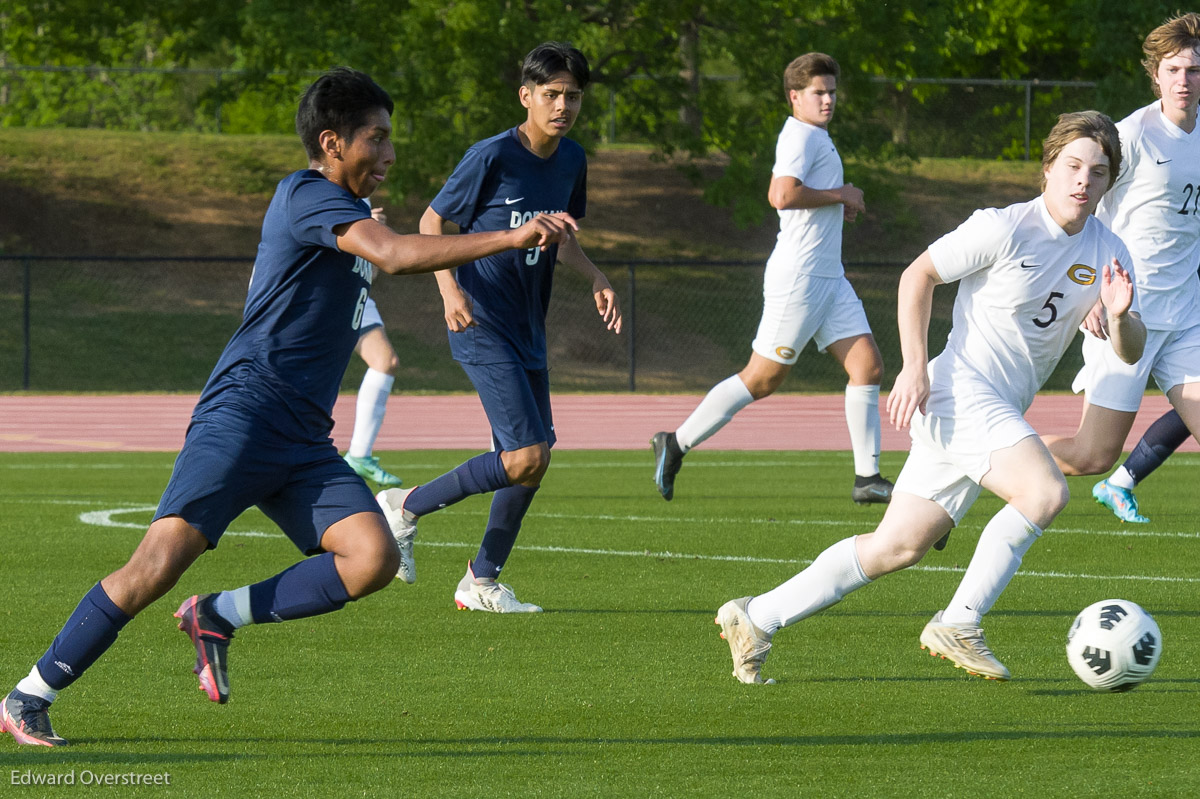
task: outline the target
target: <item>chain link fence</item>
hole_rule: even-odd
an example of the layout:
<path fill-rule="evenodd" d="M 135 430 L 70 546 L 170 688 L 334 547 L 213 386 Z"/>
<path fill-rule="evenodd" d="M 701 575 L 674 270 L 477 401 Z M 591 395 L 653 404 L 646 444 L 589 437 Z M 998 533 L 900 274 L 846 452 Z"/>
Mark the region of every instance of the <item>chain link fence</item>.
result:
<path fill-rule="evenodd" d="M 0 65 L 0 126 L 58 126 L 137 130 L 164 130 L 227 133 L 290 133 L 293 129 L 293 101 L 320 71 L 252 73 L 236 70 L 177 68 Z M 976 78 L 846 78 L 838 120 L 838 139 L 843 145 L 857 142 L 872 152 L 887 142 L 916 157 L 1038 158 L 1041 140 L 1062 111 L 1106 107 L 1095 83 L 1078 81 L 1003 80 Z M 635 102 L 637 82 L 653 78 L 636 75 L 628 95 L 597 85 L 600 101 L 592 113 L 604 117 L 595 124 L 605 142 L 639 143 L 648 140 L 642 119 L 644 107 Z M 713 75 L 704 79 L 734 97 L 740 92 L 738 77 Z"/>
<path fill-rule="evenodd" d="M 251 259 L 118 258 L 34 258 L 0 255 L 0 391 L 199 391 L 240 320 L 252 263 Z M 573 270 L 558 269 L 547 325 L 552 385 L 559 392 L 701 392 L 745 366 L 761 312 L 762 262 L 600 262 L 621 299 L 626 323 L 619 337 L 606 330 L 593 304 L 589 285 Z M 401 363 L 395 391 L 404 393 L 472 390 L 469 381 L 450 357 L 440 298 L 432 276 L 380 277 L 372 290 Z M 863 301 L 885 361 L 887 387 L 901 364 L 896 324 L 896 288 L 905 263 L 847 264 L 847 273 Z M 822 392 L 841 391 L 846 378 L 831 357 L 817 354 L 810 343 L 781 390 Z M 930 334 L 931 351 L 939 352 L 949 329 L 955 285 L 937 288 Z M 1077 344 L 1051 379 L 1048 388 L 1066 389 L 1081 362 Z M 364 370 L 361 360 L 353 358 L 342 390 L 355 391 Z"/>

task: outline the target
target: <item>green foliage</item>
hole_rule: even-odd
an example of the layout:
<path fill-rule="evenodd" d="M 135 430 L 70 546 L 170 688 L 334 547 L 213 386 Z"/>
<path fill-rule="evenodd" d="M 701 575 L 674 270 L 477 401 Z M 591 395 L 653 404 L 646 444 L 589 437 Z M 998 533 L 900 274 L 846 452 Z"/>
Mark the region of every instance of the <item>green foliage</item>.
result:
<path fill-rule="evenodd" d="M 784 66 L 799 53 L 816 49 L 836 55 L 843 67 L 843 100 L 832 131 L 843 154 L 858 156 L 917 152 L 949 156 L 977 147 L 1012 158 L 1025 156 L 1021 92 L 996 93 L 967 108 L 960 93 L 926 86 L 886 87 L 870 78 L 959 77 L 1101 81 L 1101 92 L 1082 101 L 1120 116 L 1147 101 L 1139 64 L 1141 38 L 1173 10 L 1167 3 L 1066 0 L 1055 5 L 1029 0 L 881 3 L 874 0 L 613 0 L 564 4 L 557 0 L 425 0 L 295 3 L 288 0 L 164 0 L 104 4 L 74 0 L 50 5 L 34 0 L 10 0 L 0 14 L 0 61 L 5 64 L 238 69 L 221 77 L 152 74 L 3 72 L 8 100 L 0 108 L 0 125 L 79 125 L 147 130 L 220 128 L 227 132 L 289 132 L 298 92 L 319 70 L 346 63 L 372 73 L 396 99 L 397 161 L 390 178 L 392 193 L 425 195 L 444 179 L 469 144 L 518 123 L 525 117 L 515 94 L 523 54 L 544 39 L 571 40 L 589 54 L 595 77 L 574 135 L 589 147 L 607 137 L 614 122 L 620 140 L 650 142 L 664 154 L 724 154 L 730 168 L 708 188 L 709 199 L 730 206 L 736 218 L 750 225 L 763 219 L 774 136 L 787 109 L 779 83 Z M 1078 110 L 1066 97 L 1038 94 L 1045 111 Z M 1047 115 L 1039 108 L 1031 132 L 1031 150 L 1045 132 Z M 694 73 L 733 75 L 735 82 L 687 79 Z M 918 122 L 937 133 L 914 137 Z"/>

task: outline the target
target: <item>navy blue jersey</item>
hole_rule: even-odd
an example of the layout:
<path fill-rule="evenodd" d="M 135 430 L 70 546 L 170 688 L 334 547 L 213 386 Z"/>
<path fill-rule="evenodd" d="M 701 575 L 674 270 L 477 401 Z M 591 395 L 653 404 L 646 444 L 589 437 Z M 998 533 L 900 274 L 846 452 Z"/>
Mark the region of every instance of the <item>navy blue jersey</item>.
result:
<path fill-rule="evenodd" d="M 216 408 L 235 408 L 247 412 L 288 438 L 303 441 L 327 439 L 333 424 L 331 414 L 341 381 L 358 338 L 358 330 L 372 279 L 370 264 L 338 249 L 333 227 L 371 217 L 369 208 L 358 198 L 311 169 L 293 173 L 280 182 L 264 218 L 262 234 L 245 305 L 243 321 L 224 350 L 198 402 L 192 418 L 200 418 Z"/>
<path fill-rule="evenodd" d="M 436 214 L 457 224 L 463 233 L 494 231 L 517 228 L 538 213 L 567 212 L 579 220 L 586 211 L 586 159 L 582 146 L 565 138 L 551 156 L 544 160 L 523 146 L 516 127 L 475 144 L 469 149 L 431 205 Z M 489 256 L 457 268 L 457 282 L 472 299 L 477 326 L 449 336 L 453 357 L 461 363 L 477 364 L 515 362 L 529 369 L 546 369 L 545 317 L 549 304 L 557 245 L 544 252 L 536 248 Z"/>

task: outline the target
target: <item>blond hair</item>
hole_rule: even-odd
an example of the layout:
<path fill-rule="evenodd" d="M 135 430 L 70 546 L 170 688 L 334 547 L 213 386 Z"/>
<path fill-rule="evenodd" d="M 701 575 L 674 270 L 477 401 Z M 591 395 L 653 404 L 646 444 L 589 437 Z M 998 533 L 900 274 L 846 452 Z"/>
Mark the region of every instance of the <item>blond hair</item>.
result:
<path fill-rule="evenodd" d="M 1144 57 L 1142 64 L 1148 73 L 1156 97 L 1161 97 L 1161 91 L 1157 81 L 1157 70 L 1162 60 L 1180 52 L 1196 50 L 1200 47 L 1200 14 L 1193 12 L 1174 16 L 1155 29 L 1146 37 L 1143 46 Z"/>
<path fill-rule="evenodd" d="M 1109 165 L 1108 183 L 1106 189 L 1112 186 L 1118 175 L 1122 158 L 1119 134 L 1115 125 L 1109 117 L 1098 111 L 1089 110 L 1062 114 L 1043 142 L 1042 171 L 1042 191 L 1047 187 L 1045 175 L 1065 147 L 1072 141 L 1082 138 L 1089 138 L 1099 144 L 1108 159 Z"/>

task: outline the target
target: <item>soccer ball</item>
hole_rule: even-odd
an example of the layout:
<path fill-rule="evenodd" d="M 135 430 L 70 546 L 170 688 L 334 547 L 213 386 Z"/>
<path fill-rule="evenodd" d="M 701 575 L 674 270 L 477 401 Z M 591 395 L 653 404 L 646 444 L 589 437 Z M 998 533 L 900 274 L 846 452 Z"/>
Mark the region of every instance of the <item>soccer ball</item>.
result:
<path fill-rule="evenodd" d="M 1094 603 L 1078 614 L 1068 631 L 1066 649 L 1069 663 L 1081 680 L 1095 690 L 1117 692 L 1131 690 L 1149 678 L 1158 664 L 1162 650 L 1162 636 L 1154 619 L 1136 603 L 1120 599 L 1110 599 Z"/>

